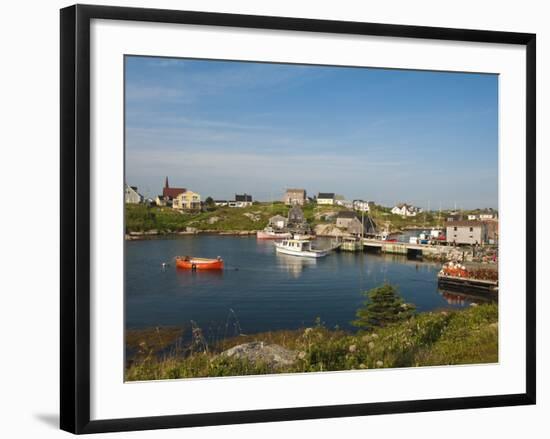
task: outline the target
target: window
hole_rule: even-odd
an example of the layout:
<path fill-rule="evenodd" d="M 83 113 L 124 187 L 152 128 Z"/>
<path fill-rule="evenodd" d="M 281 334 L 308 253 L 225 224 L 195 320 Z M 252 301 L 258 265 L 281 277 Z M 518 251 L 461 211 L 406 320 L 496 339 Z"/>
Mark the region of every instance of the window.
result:
<path fill-rule="evenodd" d="M 473 232 L 473 227 L 470 227 L 470 232 Z"/>
<path fill-rule="evenodd" d="M 457 227 L 455 225 L 454 230 L 455 231 L 457 231 Z M 455 234 L 455 236 L 456 236 L 456 235 Z"/>

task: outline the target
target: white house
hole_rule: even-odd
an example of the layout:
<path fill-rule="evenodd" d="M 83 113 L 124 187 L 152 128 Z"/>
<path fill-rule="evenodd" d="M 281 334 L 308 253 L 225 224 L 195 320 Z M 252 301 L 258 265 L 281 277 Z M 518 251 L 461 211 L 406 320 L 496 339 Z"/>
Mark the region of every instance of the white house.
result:
<path fill-rule="evenodd" d="M 372 207 L 375 203 L 371 201 L 357 200 L 353 200 L 353 208 L 356 210 L 364 212 L 370 212 Z"/>
<path fill-rule="evenodd" d="M 391 213 L 393 214 L 410 217 L 413 217 L 422 212 L 422 209 L 409 205 L 405 203 L 401 203 L 392 208 Z"/>
<path fill-rule="evenodd" d="M 125 203 L 132 204 L 138 204 L 142 202 L 143 202 L 143 197 L 142 195 L 138 193 L 138 188 L 135 186 L 129 186 L 127 183 L 125 186 Z"/>
<path fill-rule="evenodd" d="M 228 206 L 228 201 L 226 200 L 214 200 L 214 204 L 219 207 L 223 207 Z"/>
<path fill-rule="evenodd" d="M 483 213 L 479 214 L 479 219 L 482 220 L 489 220 L 496 219 L 496 214 L 492 213 Z"/>
<path fill-rule="evenodd" d="M 333 193 L 318 193 L 317 200 L 317 204 L 322 205 L 334 205 L 335 203 L 335 194 Z"/>
<path fill-rule="evenodd" d="M 228 203 L 229 207 L 234 207 L 241 208 L 249 206 L 252 206 L 253 202 L 252 197 L 251 195 L 245 194 L 241 195 L 235 194 L 235 200 L 233 201 L 229 201 Z"/>
<path fill-rule="evenodd" d="M 336 205 L 345 207 L 349 209 L 352 209 L 353 207 L 353 202 L 349 200 L 346 200 L 336 199 L 335 202 Z"/>

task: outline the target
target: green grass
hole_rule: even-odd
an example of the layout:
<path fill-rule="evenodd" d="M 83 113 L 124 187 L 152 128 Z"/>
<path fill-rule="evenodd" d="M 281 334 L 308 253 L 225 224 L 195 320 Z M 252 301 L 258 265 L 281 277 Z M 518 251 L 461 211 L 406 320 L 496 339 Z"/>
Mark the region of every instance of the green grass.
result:
<path fill-rule="evenodd" d="M 183 356 L 172 354 L 161 357 L 150 355 L 139 361 L 134 361 L 126 370 L 126 380 L 147 380 L 221 376 L 252 375 L 281 372 L 286 373 L 425 366 L 482 363 L 493 363 L 498 361 L 498 306 L 494 304 L 486 304 L 461 310 L 420 313 L 406 321 L 371 331 L 352 334 L 341 330 L 327 328 L 319 324 L 302 330 L 269 332 L 232 338 L 213 345 L 202 351 Z M 298 358 L 295 364 L 274 370 L 265 364 L 254 364 L 244 360 L 236 360 L 218 355 L 224 350 L 249 341 L 259 341 L 276 344 L 297 352 Z"/>
<path fill-rule="evenodd" d="M 260 230 L 266 226 L 270 217 L 279 214 L 287 215 L 288 207 L 281 204 L 257 204 L 244 208 L 219 207 L 207 212 L 180 212 L 168 207 L 150 207 L 143 205 L 136 205 L 126 204 L 126 226 L 127 232 L 139 232 L 156 230 L 161 233 L 185 231 L 189 226 L 199 230 L 227 231 Z M 246 214 L 254 216 L 249 218 Z"/>
<path fill-rule="evenodd" d="M 267 224 L 270 217 L 279 214 L 287 217 L 289 207 L 280 202 L 268 203 L 260 202 L 250 207 L 242 208 L 217 207 L 207 212 L 180 212 L 168 207 L 163 207 L 126 204 L 126 226 L 127 232 L 144 232 L 152 230 L 156 230 L 160 233 L 185 231 L 187 227 L 192 227 L 198 230 L 227 231 L 251 231 L 263 229 Z M 440 215 L 434 211 L 420 214 L 416 217 L 403 217 L 389 213 L 391 208 L 376 206 L 370 214 L 380 229 L 388 228 L 392 231 L 402 230 L 408 227 L 431 227 L 444 225 L 447 213 Z M 315 203 L 308 203 L 303 208 L 305 218 L 312 227 L 327 222 L 318 217 L 324 213 L 347 209 L 340 206 L 319 206 Z M 243 214 L 253 214 L 253 219 Z M 209 220 L 213 218 L 219 218 L 214 222 Z"/>
<path fill-rule="evenodd" d="M 126 204 L 126 232 L 144 232 L 152 230 L 156 230 L 161 233 L 185 231 L 189 226 L 201 231 L 247 231 L 262 230 L 268 223 L 270 217 L 279 214 L 287 217 L 289 207 L 280 202 L 272 203 L 257 203 L 249 207 L 243 208 L 218 207 L 206 212 L 180 212 L 168 207 L 162 207 Z M 303 210 L 306 220 L 313 225 L 324 222 L 315 218 L 315 214 L 343 209 L 342 207 L 328 206 L 319 206 L 312 203 L 305 206 Z"/>

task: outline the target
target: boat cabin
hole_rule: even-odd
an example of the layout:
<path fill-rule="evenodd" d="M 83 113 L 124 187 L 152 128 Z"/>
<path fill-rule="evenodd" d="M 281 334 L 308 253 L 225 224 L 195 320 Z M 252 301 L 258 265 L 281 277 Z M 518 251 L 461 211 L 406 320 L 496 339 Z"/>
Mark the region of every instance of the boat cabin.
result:
<path fill-rule="evenodd" d="M 290 239 L 288 240 L 283 240 L 281 243 L 282 246 L 299 251 L 311 251 L 311 243 L 309 240 L 301 239 L 300 240 L 296 239 Z"/>

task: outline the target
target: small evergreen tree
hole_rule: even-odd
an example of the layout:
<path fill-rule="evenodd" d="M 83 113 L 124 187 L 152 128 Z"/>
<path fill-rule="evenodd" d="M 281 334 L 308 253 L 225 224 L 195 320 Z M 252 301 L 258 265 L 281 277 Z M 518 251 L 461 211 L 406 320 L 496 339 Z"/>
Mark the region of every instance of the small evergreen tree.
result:
<path fill-rule="evenodd" d="M 410 318 L 415 313 L 415 305 L 405 303 L 399 294 L 397 288 L 389 284 L 385 284 L 381 286 L 365 292 L 364 295 L 369 299 L 364 302 L 364 306 L 357 310 L 356 315 L 357 319 L 351 322 L 355 326 L 362 329 L 371 329 L 375 327 L 382 327 L 386 325 Z"/>
<path fill-rule="evenodd" d="M 210 196 L 208 196 L 205 200 L 204 204 L 205 208 L 209 211 L 215 210 L 216 209 L 216 205 L 214 199 Z"/>

